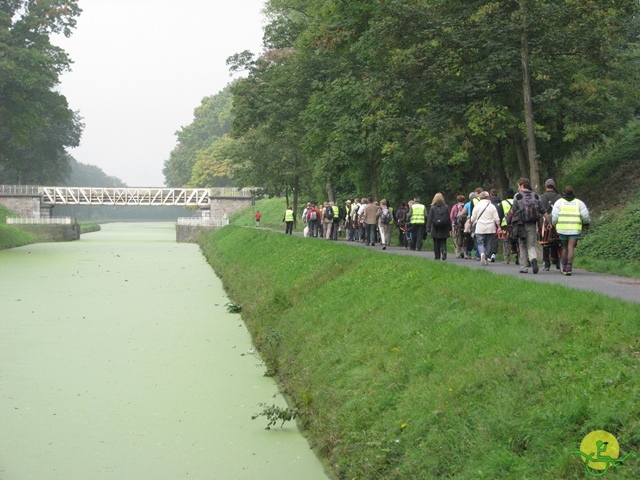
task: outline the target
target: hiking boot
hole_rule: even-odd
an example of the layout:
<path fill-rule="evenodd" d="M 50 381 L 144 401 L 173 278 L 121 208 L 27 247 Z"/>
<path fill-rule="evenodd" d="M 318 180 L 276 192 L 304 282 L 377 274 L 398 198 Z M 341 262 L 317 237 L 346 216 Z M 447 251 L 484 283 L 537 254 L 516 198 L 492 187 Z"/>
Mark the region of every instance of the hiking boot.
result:
<path fill-rule="evenodd" d="M 488 265 L 485 252 L 481 254 L 481 260 L 480 258 L 481 265 L 485 266 Z"/>
<path fill-rule="evenodd" d="M 544 261 L 543 271 L 549 271 L 550 269 L 550 262 L 548 261 Z"/>
<path fill-rule="evenodd" d="M 567 276 L 571 276 L 572 274 L 572 266 L 571 264 L 567 264 L 565 265 L 564 274 Z"/>
<path fill-rule="evenodd" d="M 446 261 L 447 257 L 447 253 L 445 251 L 442 255 L 442 260 L 445 261 Z"/>
<path fill-rule="evenodd" d="M 527 274 L 528 273 L 528 269 L 526 268 L 521 268 L 519 271 L 519 273 Z"/>
<path fill-rule="evenodd" d="M 544 266 L 542 270 L 545 271 L 550 271 L 550 267 Z"/>
<path fill-rule="evenodd" d="M 533 258 L 535 259 L 531 259 L 531 265 L 533 270 L 533 274 L 537 274 L 539 270 L 538 263 L 537 264 L 537 259 Z"/>
<path fill-rule="evenodd" d="M 496 255 L 494 254 L 492 254 L 489 261 L 492 263 L 495 263 L 496 257 Z"/>

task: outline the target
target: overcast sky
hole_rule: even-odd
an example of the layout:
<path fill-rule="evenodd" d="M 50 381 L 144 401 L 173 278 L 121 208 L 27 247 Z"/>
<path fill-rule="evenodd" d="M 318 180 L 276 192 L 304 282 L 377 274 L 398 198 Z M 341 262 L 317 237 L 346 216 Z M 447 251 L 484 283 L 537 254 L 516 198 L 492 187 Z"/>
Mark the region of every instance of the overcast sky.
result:
<path fill-rule="evenodd" d="M 80 147 L 69 151 L 78 162 L 99 166 L 106 174 L 120 178 L 130 186 L 164 186 L 163 164 L 176 144 L 175 132 L 192 122 L 194 109 L 199 106 L 203 97 L 219 93 L 231 80 L 225 60 L 235 53 L 247 50 L 257 53 L 261 52 L 263 18 L 261 14 L 264 0 L 79 0 L 83 12 L 70 39 L 59 38 L 54 41 L 66 50 L 73 60 L 72 71 L 63 75 L 59 89 L 66 97 L 72 110 L 79 111 L 85 125 Z"/>

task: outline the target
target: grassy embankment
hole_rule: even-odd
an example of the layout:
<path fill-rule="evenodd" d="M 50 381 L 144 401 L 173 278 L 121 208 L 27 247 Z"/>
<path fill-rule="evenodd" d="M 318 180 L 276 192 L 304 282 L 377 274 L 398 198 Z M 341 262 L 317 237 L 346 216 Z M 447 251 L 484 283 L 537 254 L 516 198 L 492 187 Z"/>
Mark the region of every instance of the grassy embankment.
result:
<path fill-rule="evenodd" d="M 33 243 L 35 240 L 33 235 L 13 226 L 6 225 L 6 217 L 13 215 L 13 212 L 0 204 L 0 249 L 12 248 Z"/>
<path fill-rule="evenodd" d="M 0 249 L 12 248 L 34 243 L 51 241 L 46 228 L 39 227 L 35 228 L 25 225 L 21 227 L 6 225 L 6 217 L 16 215 L 11 211 L 0 204 Z M 85 222 L 80 222 L 80 230 L 81 234 L 100 230 L 100 224 Z"/>
<path fill-rule="evenodd" d="M 243 307 L 242 315 L 269 370 L 276 375 L 291 404 L 304 412 L 300 420 L 317 452 L 327 460 L 337 478 L 362 479 L 454 478 L 459 479 L 586 479 L 583 462 L 569 451 L 577 450 L 584 435 L 601 428 L 617 436 L 623 454 L 631 451 L 640 454 L 640 326 L 637 306 L 591 293 L 504 277 L 443 263 L 424 261 L 328 242 L 312 241 L 261 230 L 231 226 L 202 237 L 202 249 L 220 277 L 231 299 Z M 640 478 L 640 460 L 630 459 L 615 470 L 616 479 Z"/>

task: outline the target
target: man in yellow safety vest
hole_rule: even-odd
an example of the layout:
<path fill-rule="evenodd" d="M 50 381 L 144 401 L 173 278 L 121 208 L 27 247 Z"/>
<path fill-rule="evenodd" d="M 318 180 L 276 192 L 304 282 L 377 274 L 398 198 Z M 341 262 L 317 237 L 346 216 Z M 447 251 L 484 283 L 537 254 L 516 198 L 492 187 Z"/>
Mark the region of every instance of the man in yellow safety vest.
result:
<path fill-rule="evenodd" d="M 410 207 L 407 217 L 412 230 L 410 250 L 416 250 L 421 251 L 425 233 L 426 215 L 426 209 L 424 205 L 420 203 L 420 199 L 416 197 L 413 204 Z"/>

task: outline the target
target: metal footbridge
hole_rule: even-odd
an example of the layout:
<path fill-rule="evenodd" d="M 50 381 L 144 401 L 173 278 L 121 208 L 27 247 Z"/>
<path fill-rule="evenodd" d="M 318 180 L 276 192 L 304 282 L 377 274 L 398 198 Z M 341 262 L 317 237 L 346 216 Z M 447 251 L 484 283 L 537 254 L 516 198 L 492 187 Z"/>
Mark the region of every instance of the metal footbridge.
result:
<path fill-rule="evenodd" d="M 251 197 L 251 188 L 240 189 L 234 188 L 161 188 L 79 187 L 45 187 L 39 187 L 43 203 L 51 205 L 87 205 L 130 206 L 134 205 L 147 206 L 186 206 L 201 207 L 210 205 L 212 198 L 222 198 Z"/>

